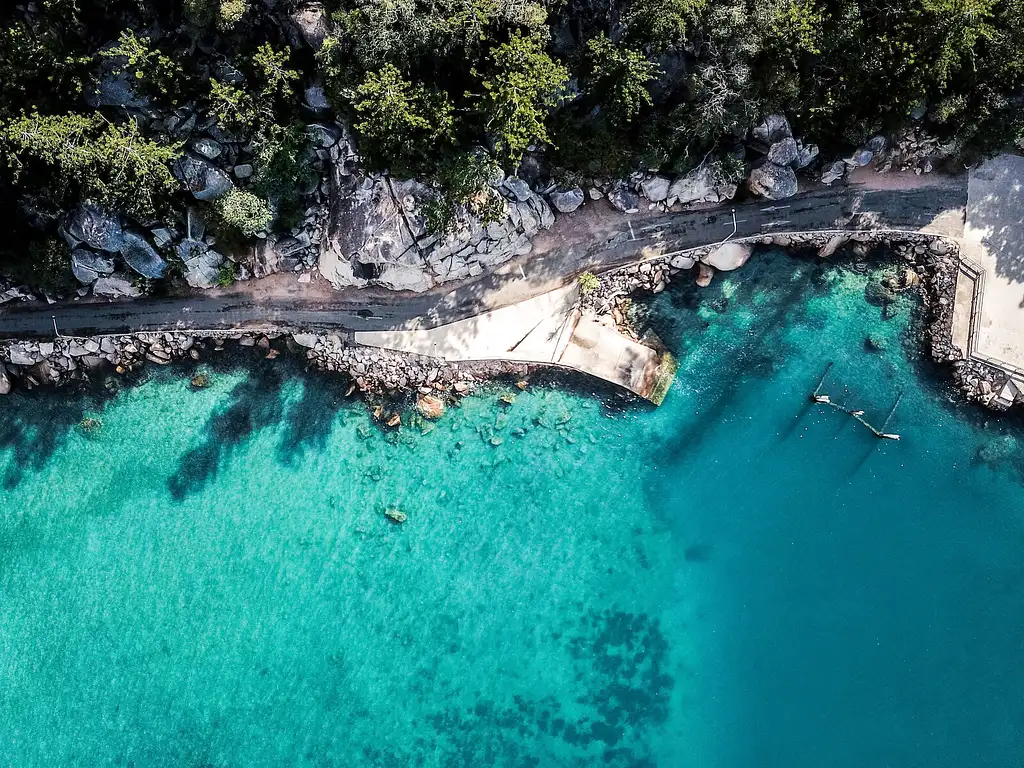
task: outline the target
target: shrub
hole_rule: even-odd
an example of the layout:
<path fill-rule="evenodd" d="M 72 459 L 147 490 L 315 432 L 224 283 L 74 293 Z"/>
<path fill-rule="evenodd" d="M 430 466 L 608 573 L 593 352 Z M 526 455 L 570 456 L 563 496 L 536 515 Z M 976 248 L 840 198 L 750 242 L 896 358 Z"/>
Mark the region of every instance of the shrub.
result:
<path fill-rule="evenodd" d="M 242 19 L 248 10 L 248 0 L 221 0 L 218 14 L 217 25 L 221 31 L 229 31 Z"/>
<path fill-rule="evenodd" d="M 267 228 L 273 220 L 273 215 L 267 202 L 247 191 L 235 189 L 217 201 L 218 214 L 223 222 L 247 237 L 252 237 L 258 232 Z"/>
<path fill-rule="evenodd" d="M 578 280 L 580 286 L 581 292 L 585 295 L 592 293 L 599 288 L 599 279 L 591 272 L 587 271 L 580 274 Z"/>

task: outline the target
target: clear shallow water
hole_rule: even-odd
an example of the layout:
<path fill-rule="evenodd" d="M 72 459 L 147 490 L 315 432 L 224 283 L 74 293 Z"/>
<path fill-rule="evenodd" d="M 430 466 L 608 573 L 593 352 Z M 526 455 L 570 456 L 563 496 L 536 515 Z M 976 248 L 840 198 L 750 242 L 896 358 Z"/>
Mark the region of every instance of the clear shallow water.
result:
<path fill-rule="evenodd" d="M 866 277 L 767 254 L 704 292 L 682 285 L 652 302 L 653 326 L 682 359 L 679 379 L 660 410 L 554 387 L 536 386 L 505 408 L 496 401 L 500 386 L 449 410 L 433 430 L 382 434 L 336 379 L 303 376 L 280 361 L 213 373 L 211 389 L 193 393 L 181 371 L 165 371 L 111 399 L 67 394 L 7 398 L 0 427 L 0 764 L 22 766 L 722 766 L 1008 766 L 1024 757 L 1024 521 L 1019 424 L 952 405 L 945 379 L 905 341 L 912 310 L 909 298 L 889 321 L 862 298 Z M 864 409 L 879 424 L 901 390 L 905 395 L 889 427 L 904 436 L 899 444 L 879 441 L 839 412 L 810 406 L 806 399 L 828 361 L 835 362 L 823 391 Z M 409 514 L 404 526 L 390 525 L 381 512 L 392 504 Z M 868 332 L 888 342 L 883 354 L 864 351 Z M 91 435 L 76 426 L 85 415 L 103 420 Z"/>

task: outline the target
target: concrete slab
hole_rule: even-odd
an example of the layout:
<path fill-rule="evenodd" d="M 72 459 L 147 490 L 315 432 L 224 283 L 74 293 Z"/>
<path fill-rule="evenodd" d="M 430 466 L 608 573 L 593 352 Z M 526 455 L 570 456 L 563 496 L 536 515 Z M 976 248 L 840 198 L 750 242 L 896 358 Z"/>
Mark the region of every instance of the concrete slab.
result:
<path fill-rule="evenodd" d="M 583 318 L 575 306 L 578 296 L 578 286 L 573 284 L 523 302 L 435 328 L 378 332 L 360 332 L 353 335 L 357 343 L 453 361 L 486 360 L 499 359 L 520 362 L 554 364 L 580 371 L 620 386 L 659 404 L 676 371 L 670 355 L 638 343 L 624 336 L 615 329 L 590 318 Z"/>
<path fill-rule="evenodd" d="M 1024 371 L 1024 158 L 1014 155 L 999 155 L 972 171 L 969 178 L 966 223 L 964 238 L 964 255 L 977 264 L 984 274 L 980 310 L 977 314 L 977 338 L 973 353 L 1010 368 Z"/>
<path fill-rule="evenodd" d="M 954 314 L 952 324 L 952 343 L 965 357 L 969 351 L 971 328 L 976 281 L 974 277 L 961 270 L 958 273 L 954 304 Z"/>

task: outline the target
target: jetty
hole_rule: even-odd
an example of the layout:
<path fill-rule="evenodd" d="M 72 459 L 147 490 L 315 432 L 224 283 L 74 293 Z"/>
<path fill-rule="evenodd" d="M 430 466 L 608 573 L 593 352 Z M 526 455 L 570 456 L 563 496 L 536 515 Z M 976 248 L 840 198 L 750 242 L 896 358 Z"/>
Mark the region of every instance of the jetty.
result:
<path fill-rule="evenodd" d="M 889 433 L 885 431 L 903 397 L 903 392 L 899 394 L 880 428 L 876 428 L 864 418 L 865 410 L 852 408 L 835 402 L 829 395 L 820 393 L 833 364 L 830 360 L 817 385 L 811 394 L 809 399 L 816 404 L 825 405 L 843 412 L 855 419 L 858 423 L 867 428 L 878 438 L 899 441 L 901 435 L 894 433 Z"/>
<path fill-rule="evenodd" d="M 431 328 L 414 328 L 385 331 L 367 331 L 353 333 L 354 341 L 359 344 L 440 359 L 450 362 L 474 362 L 494 360 L 549 366 L 584 373 L 627 390 L 657 405 L 661 404 L 675 376 L 677 365 L 670 352 L 631 340 L 616 329 L 578 310 L 580 286 L 576 282 L 532 298 L 471 317 Z"/>

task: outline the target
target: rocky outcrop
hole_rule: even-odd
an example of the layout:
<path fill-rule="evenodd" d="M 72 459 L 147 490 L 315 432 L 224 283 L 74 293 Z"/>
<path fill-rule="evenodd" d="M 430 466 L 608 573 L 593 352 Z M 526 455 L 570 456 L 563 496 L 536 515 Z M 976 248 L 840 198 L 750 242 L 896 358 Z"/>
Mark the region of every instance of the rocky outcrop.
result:
<path fill-rule="evenodd" d="M 616 209 L 624 213 L 637 213 L 639 210 L 639 199 L 637 195 L 624 184 L 619 184 L 612 189 L 607 195 L 608 202 Z"/>
<path fill-rule="evenodd" d="M 114 264 L 111 258 L 81 247 L 75 249 L 71 255 L 71 268 L 76 279 L 84 285 L 91 285 L 102 275 L 110 275 L 114 270 Z"/>
<path fill-rule="evenodd" d="M 718 164 L 708 163 L 700 166 L 683 176 L 677 178 L 670 186 L 668 192 L 668 200 L 673 203 L 677 202 L 685 206 L 694 204 L 717 203 L 734 197 L 737 191 L 737 185 L 729 182 L 725 179 Z"/>
<path fill-rule="evenodd" d="M 640 192 L 646 199 L 652 202 L 661 202 L 667 200 L 670 195 L 671 181 L 666 176 L 656 175 L 644 180 L 640 185 Z"/>
<path fill-rule="evenodd" d="M 731 271 L 743 266 L 749 259 L 753 251 L 753 244 L 738 242 L 727 242 L 717 247 L 709 253 L 701 257 L 700 261 L 720 271 Z"/>
<path fill-rule="evenodd" d="M 557 189 L 549 194 L 548 198 L 553 208 L 560 213 L 570 213 L 576 210 L 584 203 L 585 197 L 583 191 L 579 186 L 574 188 L 565 190 Z"/>
<path fill-rule="evenodd" d="M 539 230 L 553 225 L 554 215 L 547 201 L 519 178 L 498 179 L 485 191 L 505 214 L 501 219 L 484 224 L 463 207 L 456 209 L 451 230 L 441 236 L 428 231 L 424 207 L 439 201 L 436 190 L 414 180 L 395 180 L 383 175 L 363 173 L 353 164 L 336 161 L 329 172 L 330 207 L 319 257 L 319 272 L 336 287 L 376 285 L 394 290 L 425 291 L 441 283 L 475 276 L 533 248 L 530 239 Z"/>
<path fill-rule="evenodd" d="M 221 267 L 225 258 L 219 253 L 211 249 L 204 241 L 185 238 L 176 245 L 176 253 L 185 265 L 185 279 L 189 286 L 196 288 L 205 289 L 211 288 L 218 283 Z"/>
<path fill-rule="evenodd" d="M 135 287 L 132 282 L 126 275 L 114 273 L 108 276 L 103 276 L 98 278 L 93 285 L 93 293 L 98 296 L 115 299 L 120 298 L 137 297 L 142 295 L 142 291 Z"/>

